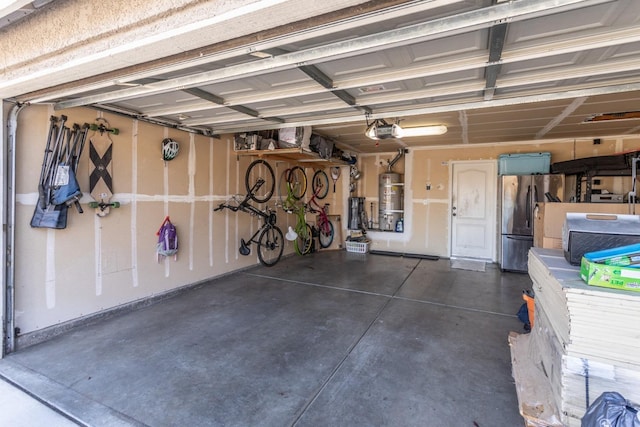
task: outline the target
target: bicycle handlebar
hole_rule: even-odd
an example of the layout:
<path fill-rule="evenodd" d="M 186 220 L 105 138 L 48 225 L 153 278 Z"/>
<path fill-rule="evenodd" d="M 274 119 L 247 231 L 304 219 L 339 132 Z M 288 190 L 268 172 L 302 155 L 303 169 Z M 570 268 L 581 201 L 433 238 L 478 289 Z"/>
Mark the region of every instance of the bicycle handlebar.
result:
<path fill-rule="evenodd" d="M 225 208 L 229 209 L 234 212 L 240 211 L 248 213 L 254 215 L 260 216 L 264 218 L 268 218 L 271 211 L 268 207 L 263 210 L 260 210 L 254 206 L 248 203 L 248 199 L 246 199 L 237 205 L 230 205 L 225 203 L 221 203 L 218 207 L 214 208 L 213 211 L 219 211 Z"/>
<path fill-rule="evenodd" d="M 256 182 L 249 192 L 244 198 L 237 206 L 231 205 L 225 203 L 221 203 L 218 207 L 214 208 L 213 211 L 219 211 L 225 208 L 232 210 L 233 212 L 237 212 L 239 210 L 245 211 L 248 206 L 250 206 L 248 202 L 255 193 L 265 182 L 265 180 L 259 177 Z"/>
<path fill-rule="evenodd" d="M 234 206 L 223 203 L 222 203 L 217 207 L 212 210 L 215 211 L 219 211 L 225 208 L 227 208 L 235 212 L 236 211 L 239 209 L 239 206 Z"/>

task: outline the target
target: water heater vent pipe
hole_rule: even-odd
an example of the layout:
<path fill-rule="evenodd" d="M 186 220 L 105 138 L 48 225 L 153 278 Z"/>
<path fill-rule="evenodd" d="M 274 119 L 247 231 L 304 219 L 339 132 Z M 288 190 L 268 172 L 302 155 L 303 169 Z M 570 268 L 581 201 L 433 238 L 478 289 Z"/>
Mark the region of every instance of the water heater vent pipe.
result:
<path fill-rule="evenodd" d="M 387 171 L 392 173 L 392 169 L 395 164 L 403 157 L 405 153 L 405 149 L 404 148 L 400 148 L 399 150 L 398 148 L 398 153 L 392 160 L 388 161 Z"/>

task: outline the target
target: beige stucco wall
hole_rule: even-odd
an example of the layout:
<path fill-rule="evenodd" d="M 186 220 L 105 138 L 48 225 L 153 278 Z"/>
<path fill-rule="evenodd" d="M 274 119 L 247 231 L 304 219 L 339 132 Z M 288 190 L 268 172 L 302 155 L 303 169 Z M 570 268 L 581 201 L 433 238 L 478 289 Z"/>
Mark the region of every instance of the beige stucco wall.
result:
<path fill-rule="evenodd" d="M 68 124 L 93 123 L 100 113 L 90 109 L 77 109 L 55 112 L 45 106 L 29 106 L 19 115 L 17 148 L 16 265 L 16 325 L 24 334 L 198 282 L 258 263 L 255 246 L 250 256 L 244 257 L 238 254 L 239 238 L 248 239 L 260 225 L 258 219 L 242 213 L 216 212 L 211 210 L 231 195 L 244 193 L 244 175 L 253 157 L 235 155 L 230 134 L 217 139 L 177 131 L 115 115 L 103 114 L 110 124 L 121 131 L 112 137 L 114 145 L 113 160 L 114 199 L 123 204 L 101 219 L 88 206 L 89 148 L 85 147 L 79 167 L 78 180 L 84 193 L 82 215 L 70 209 L 67 228 L 63 230 L 31 228 L 30 223 L 37 197 L 37 188 L 50 115 L 68 115 Z M 167 214 L 178 227 L 180 249 L 177 261 L 170 259 L 157 263 L 155 250 L 156 232 Z M 161 140 L 170 137 L 180 142 L 180 153 L 176 159 L 165 163 L 161 157 Z M 331 213 L 340 214 L 343 187 L 339 185 L 335 194 L 331 192 L 325 202 L 331 203 Z M 279 211 L 278 220 L 283 232 L 296 221 L 292 216 Z M 283 161 L 270 161 L 277 176 L 291 164 Z M 287 241 L 284 254 L 293 254 L 293 245 Z M 307 168 L 307 176 L 312 177 L 313 169 Z M 273 207 L 275 198 L 268 203 Z"/>
<path fill-rule="evenodd" d="M 489 144 L 409 149 L 404 159 L 393 168 L 394 172 L 402 173 L 406 182 L 404 203 L 405 215 L 405 233 L 383 232 L 370 232 L 372 249 L 446 257 L 450 256 L 450 180 L 452 163 L 456 161 L 484 160 L 497 161 L 500 154 L 513 153 L 550 152 L 552 162 L 640 150 L 640 137 L 636 136 L 614 138 L 603 138 L 601 144 L 595 146 L 592 139 L 553 141 L 513 144 Z M 358 181 L 355 195 L 365 197 L 368 216 L 371 202 L 375 203 L 374 217 L 377 221 L 378 189 L 378 174 L 385 172 L 388 160 L 394 157 L 395 153 L 360 155 L 359 166 L 363 177 Z M 600 186 L 593 188 L 602 188 L 618 194 L 627 194 L 631 188 L 631 177 L 602 177 Z M 431 184 L 431 190 L 426 189 L 427 183 Z"/>

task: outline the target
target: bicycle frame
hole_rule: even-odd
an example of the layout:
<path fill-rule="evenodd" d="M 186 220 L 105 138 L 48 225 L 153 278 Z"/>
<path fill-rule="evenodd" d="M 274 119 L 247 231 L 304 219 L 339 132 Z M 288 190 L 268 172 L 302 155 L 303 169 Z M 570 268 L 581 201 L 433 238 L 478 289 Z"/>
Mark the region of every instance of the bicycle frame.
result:
<path fill-rule="evenodd" d="M 327 224 L 329 221 L 326 211 L 327 204 L 320 206 L 316 199 L 316 194 L 314 194 L 308 203 L 310 213 L 317 213 L 320 217 L 318 222 L 319 229 L 320 227 L 322 231 L 329 232 L 328 226 Z M 312 206 L 315 205 L 315 208 Z"/>
<path fill-rule="evenodd" d="M 307 224 L 305 215 L 306 207 L 304 204 L 296 204 L 292 189 L 290 184 L 287 185 L 289 196 L 286 201 L 290 201 L 288 212 L 296 214 L 297 220 L 295 230 L 299 237 L 294 243 L 294 248 L 299 255 L 303 255 L 309 253 L 311 249 L 312 232 L 310 228 Z"/>

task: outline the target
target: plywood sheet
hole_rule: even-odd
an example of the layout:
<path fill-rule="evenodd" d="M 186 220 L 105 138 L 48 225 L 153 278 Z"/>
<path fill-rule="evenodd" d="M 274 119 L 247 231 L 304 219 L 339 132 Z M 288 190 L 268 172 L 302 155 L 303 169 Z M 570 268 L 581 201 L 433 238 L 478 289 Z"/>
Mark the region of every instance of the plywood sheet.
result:
<path fill-rule="evenodd" d="M 512 332 L 509 336 L 509 343 L 511 351 L 512 369 L 516 387 L 520 414 L 524 417 L 526 426 L 534 427 L 553 426 L 561 427 L 562 425 L 549 383 L 537 362 L 536 348 L 530 346 L 531 335 L 517 334 Z"/>
<path fill-rule="evenodd" d="M 636 386 L 640 381 L 640 331 L 640 293 L 588 286 L 579 278 L 578 267 L 571 266 L 564 260 L 563 251 L 533 248 L 530 253 L 529 270 L 536 295 L 536 318 L 529 345 L 535 347 L 535 351 L 530 349 L 531 354 L 539 353 L 538 359 L 543 367 L 548 387 L 559 410 L 561 421 L 568 426 L 579 426 L 581 418 L 589 404 L 605 391 L 617 390 L 626 398 L 633 401 L 640 401 L 640 392 Z"/>

